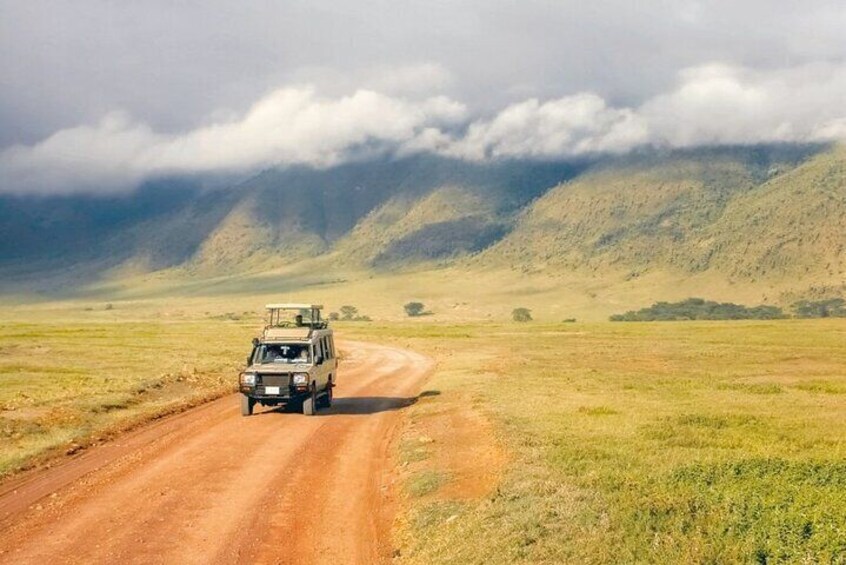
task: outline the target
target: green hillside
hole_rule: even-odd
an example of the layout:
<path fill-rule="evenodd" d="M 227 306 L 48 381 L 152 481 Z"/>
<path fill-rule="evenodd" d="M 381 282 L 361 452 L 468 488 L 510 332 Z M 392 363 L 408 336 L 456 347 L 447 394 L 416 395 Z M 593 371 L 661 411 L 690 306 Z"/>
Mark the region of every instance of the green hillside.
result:
<path fill-rule="evenodd" d="M 425 156 L 349 164 L 323 170 L 300 167 L 265 172 L 228 188 L 206 189 L 197 181 L 156 181 L 127 196 L 46 198 L 0 197 L 0 291 L 6 294 L 60 296 L 140 296 L 165 292 L 195 296 L 207 293 L 242 296 L 304 289 L 311 295 L 349 293 L 378 314 L 384 306 L 372 296 L 426 299 L 479 318 L 521 305 L 569 315 L 579 311 L 598 318 L 658 301 L 698 296 L 724 301 L 778 303 L 841 294 L 846 280 L 846 148 L 838 147 L 781 145 L 642 152 L 622 157 L 573 162 L 500 161 L 476 163 Z M 457 306 L 473 301 L 483 306 L 465 311 Z M 481 289 L 462 282 L 482 280 Z"/>
<path fill-rule="evenodd" d="M 785 149 L 765 154 L 750 149 L 683 154 L 664 159 L 597 167 L 572 181 L 555 187 L 522 212 L 513 231 L 472 261 L 474 265 L 497 266 L 529 272 L 584 272 L 630 280 L 652 273 L 673 273 L 680 278 L 703 274 L 738 287 L 756 286 L 799 295 L 810 288 L 840 287 L 846 278 L 846 149 L 837 147 L 811 155 Z"/>

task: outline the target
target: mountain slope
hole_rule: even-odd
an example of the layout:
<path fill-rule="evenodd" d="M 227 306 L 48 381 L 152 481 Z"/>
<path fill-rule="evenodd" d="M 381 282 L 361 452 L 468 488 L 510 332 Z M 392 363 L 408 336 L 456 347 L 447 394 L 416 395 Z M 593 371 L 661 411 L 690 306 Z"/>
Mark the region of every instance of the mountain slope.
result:
<path fill-rule="evenodd" d="M 737 197 L 699 243 L 708 266 L 738 278 L 755 279 L 827 280 L 846 277 L 846 149 L 841 147 L 816 156 L 798 167 L 775 177 L 758 187 Z"/>
<path fill-rule="evenodd" d="M 500 161 L 476 163 L 426 156 L 348 164 L 319 171 L 303 167 L 267 171 L 229 188 L 210 190 L 191 180 L 160 180 L 128 196 L 46 198 L 0 197 L 0 288 L 6 292 L 23 289 L 71 292 L 92 284 L 156 271 L 199 290 L 204 280 L 252 277 L 261 288 L 273 288 L 280 275 L 263 277 L 262 273 L 315 273 L 320 280 L 337 280 L 343 272 L 369 277 L 446 268 L 460 278 L 510 271 L 509 292 L 518 296 L 540 280 L 545 293 L 572 280 L 596 280 L 629 296 L 661 299 L 660 289 L 696 277 L 723 290 L 759 289 L 744 297 L 838 286 L 844 284 L 846 234 L 846 148 L 786 145 L 782 146 L 708 148 L 680 151 L 653 151 L 581 162 Z"/>
<path fill-rule="evenodd" d="M 842 222 L 842 202 L 844 195 L 844 150 L 838 148 L 811 156 L 781 147 L 764 155 L 758 149 L 729 148 L 720 150 L 681 153 L 664 158 L 599 166 L 570 182 L 551 189 L 522 213 L 514 230 L 476 260 L 481 265 L 500 265 L 532 271 L 551 270 L 623 271 L 633 278 L 651 270 L 666 270 L 686 274 L 715 270 L 729 277 L 751 279 L 766 273 L 775 278 L 799 271 L 831 276 L 843 272 L 833 267 L 838 251 L 846 240 Z M 825 262 L 819 262 L 807 250 L 787 256 L 779 250 L 785 241 L 803 240 L 820 242 L 829 251 Z M 811 225 L 802 226 L 798 218 L 807 217 Z M 805 239 L 802 229 L 812 234 Z"/>

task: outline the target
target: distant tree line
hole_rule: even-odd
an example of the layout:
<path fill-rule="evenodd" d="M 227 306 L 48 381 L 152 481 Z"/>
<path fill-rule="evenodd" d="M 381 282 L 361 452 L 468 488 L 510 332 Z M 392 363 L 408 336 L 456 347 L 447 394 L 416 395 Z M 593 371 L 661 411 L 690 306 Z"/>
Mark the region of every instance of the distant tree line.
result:
<path fill-rule="evenodd" d="M 610 321 L 670 321 L 693 320 L 716 320 L 779 319 L 787 317 L 781 308 L 774 306 L 768 306 L 764 305 L 752 307 L 731 303 L 720 303 L 699 298 L 690 298 L 676 303 L 658 302 L 649 307 L 638 310 L 629 311 L 623 314 L 615 314 L 610 317 Z"/>
<path fill-rule="evenodd" d="M 699 298 L 690 298 L 680 302 L 658 302 L 649 307 L 611 316 L 610 321 L 665 321 L 688 320 L 735 320 L 758 319 L 765 320 L 791 318 L 780 307 L 763 305 L 751 307 L 733 303 L 720 303 Z M 846 301 L 842 298 L 833 298 L 815 301 L 804 300 L 794 303 L 791 307 L 794 318 L 846 318 Z"/>
<path fill-rule="evenodd" d="M 842 297 L 815 301 L 804 300 L 794 303 L 792 307 L 795 317 L 800 318 L 846 318 L 846 301 Z"/>

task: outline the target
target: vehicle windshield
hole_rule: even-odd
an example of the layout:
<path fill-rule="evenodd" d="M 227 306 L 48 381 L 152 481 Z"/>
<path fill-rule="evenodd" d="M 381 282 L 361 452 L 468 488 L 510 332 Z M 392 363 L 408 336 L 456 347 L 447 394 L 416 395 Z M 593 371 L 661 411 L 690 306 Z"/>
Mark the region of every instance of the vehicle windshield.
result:
<path fill-rule="evenodd" d="M 289 364 L 294 363 L 298 364 L 311 362 L 310 344 L 263 344 L 258 347 L 254 359 L 257 364 Z"/>

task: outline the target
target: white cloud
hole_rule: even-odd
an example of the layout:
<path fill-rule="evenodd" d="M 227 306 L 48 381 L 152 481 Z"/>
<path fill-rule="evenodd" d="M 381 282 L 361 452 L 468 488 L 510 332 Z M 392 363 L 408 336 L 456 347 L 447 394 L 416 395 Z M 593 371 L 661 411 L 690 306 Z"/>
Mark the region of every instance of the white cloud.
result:
<path fill-rule="evenodd" d="M 545 101 L 534 98 L 512 104 L 491 116 L 469 120 L 465 105 L 445 96 L 404 96 L 360 88 L 348 96 L 322 97 L 313 86 L 279 88 L 256 102 L 240 117 L 218 112 L 218 120 L 180 134 L 162 133 L 121 113 L 110 113 L 95 124 L 64 129 L 31 146 L 14 146 L 0 152 L 0 192 L 116 191 L 130 188 L 146 177 L 165 174 L 251 171 L 263 167 L 305 164 L 321 167 L 378 154 L 428 152 L 472 160 L 519 158 L 555 159 L 594 153 L 621 152 L 646 144 L 681 147 L 709 144 L 742 144 L 779 141 L 820 141 L 846 139 L 846 65 L 828 63 L 764 71 L 723 64 L 710 64 L 682 70 L 675 85 L 637 107 L 615 107 L 595 93 L 581 93 Z M 424 69 L 420 84 L 429 83 Z M 415 75 L 412 71 L 400 83 Z"/>
<path fill-rule="evenodd" d="M 486 158 L 509 157 L 549 158 L 578 155 L 588 153 L 625 151 L 648 140 L 646 125 L 631 109 L 609 108 L 603 99 L 594 94 L 584 93 L 542 103 L 534 99 L 509 106 L 490 120 L 480 120 L 470 125 L 465 136 L 440 150 L 448 155 L 477 160 Z"/>
<path fill-rule="evenodd" d="M 843 137 L 834 124 L 846 116 L 846 65 L 815 64 L 785 69 L 762 71 L 721 64 L 712 64 L 681 71 L 679 84 L 671 92 L 654 97 L 637 111 L 650 124 L 654 141 L 677 147 L 710 144 L 832 140 Z"/>
<path fill-rule="evenodd" d="M 367 90 L 359 90 L 349 96 L 332 99 L 322 98 L 310 87 L 277 89 L 256 103 L 239 119 L 204 126 L 180 135 L 160 134 L 120 113 L 109 114 L 94 126 L 81 126 L 62 130 L 33 146 L 14 146 L 0 153 L 0 177 L 4 179 L 2 190 L 15 192 L 110 191 L 129 188 L 145 177 L 159 174 L 249 170 L 276 165 L 297 164 L 327 166 L 341 162 L 363 151 L 380 151 L 412 139 L 427 127 L 449 124 L 464 118 L 465 112 L 463 105 L 443 97 L 433 97 L 413 102 Z"/>

